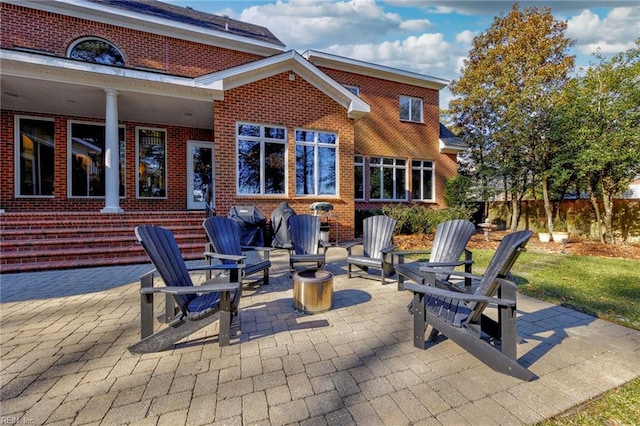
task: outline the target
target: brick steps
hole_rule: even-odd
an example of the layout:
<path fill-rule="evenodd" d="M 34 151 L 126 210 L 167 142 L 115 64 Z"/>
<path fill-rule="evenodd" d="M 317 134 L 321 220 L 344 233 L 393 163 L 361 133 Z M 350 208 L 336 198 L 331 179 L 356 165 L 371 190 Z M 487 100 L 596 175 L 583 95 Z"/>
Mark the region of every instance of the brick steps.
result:
<path fill-rule="evenodd" d="M 91 213 L 8 213 L 0 214 L 0 273 L 6 273 L 143 263 L 147 263 L 148 259 L 142 248 L 137 243 L 134 233 L 135 226 L 145 224 L 153 224 L 163 226 L 172 230 L 185 259 L 201 259 L 206 242 L 206 235 L 202 227 L 204 212 L 135 212 L 113 214 Z"/>

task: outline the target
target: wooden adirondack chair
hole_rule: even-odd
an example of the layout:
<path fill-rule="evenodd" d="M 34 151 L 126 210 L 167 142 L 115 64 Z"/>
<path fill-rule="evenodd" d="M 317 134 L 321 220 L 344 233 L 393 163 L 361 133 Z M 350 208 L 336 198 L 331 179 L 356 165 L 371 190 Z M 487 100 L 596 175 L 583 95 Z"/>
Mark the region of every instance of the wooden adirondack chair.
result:
<path fill-rule="evenodd" d="M 147 225 L 135 227 L 135 234 L 156 269 L 141 277 L 141 340 L 129 347 L 129 351 L 136 354 L 162 351 L 198 330 L 218 320 L 220 321 L 219 346 L 227 346 L 230 342 L 231 317 L 236 315 L 241 292 L 241 285 L 238 271 L 242 269 L 236 265 L 219 265 L 188 268 L 185 263 L 172 232 L 167 229 L 156 226 Z M 154 333 L 154 296 L 157 292 L 175 300 L 165 306 L 173 308 L 175 302 L 180 310 L 178 317 L 173 318 L 174 312 L 166 313 L 173 320 L 168 326 Z M 194 287 L 189 271 L 212 270 L 229 270 L 229 282 L 215 282 L 211 280 Z M 154 271 L 158 272 L 165 283 L 165 287 L 153 287 Z"/>
<path fill-rule="evenodd" d="M 535 374 L 517 362 L 516 307 L 517 285 L 508 279 L 509 272 L 531 236 L 532 231 L 520 231 L 508 235 L 502 240 L 482 277 L 473 276 L 478 282 L 476 290 L 471 294 L 462 292 L 437 279 L 438 274 L 442 274 L 442 269 L 425 268 L 427 285 L 412 283 L 405 283 L 404 288 L 414 293 L 412 310 L 413 320 L 414 346 L 425 350 L 425 330 L 429 324 L 436 332 L 431 334 L 428 340 L 434 340 L 438 332 L 443 334 L 496 371 L 528 381 L 538 378 Z M 497 320 L 485 315 L 485 311 L 489 305 L 497 305 Z M 462 276 L 470 275 L 463 272 L 450 270 L 446 274 Z"/>
<path fill-rule="evenodd" d="M 226 265 L 235 264 L 244 265 L 243 274 L 243 279 L 259 272 L 263 273 L 262 284 L 269 285 L 269 271 L 271 264 L 269 258 L 269 254 L 272 249 L 271 247 L 242 246 L 239 226 L 237 222 L 226 217 L 218 216 L 211 216 L 204 220 L 203 225 L 209 241 L 208 250 L 204 253 L 210 265 L 216 259 Z"/>
<path fill-rule="evenodd" d="M 302 214 L 291 216 L 288 220 L 288 225 L 290 230 L 292 242 L 292 247 L 289 252 L 290 276 L 295 270 L 296 265 L 303 264 L 311 264 L 318 269 L 323 269 L 326 261 L 326 251 L 330 246 L 327 242 L 320 240 L 320 232 L 321 222 L 320 217 L 315 215 Z"/>
<path fill-rule="evenodd" d="M 385 285 L 385 275 L 392 276 L 395 272 L 391 253 L 396 247 L 392 242 L 393 233 L 397 221 L 389 216 L 381 215 L 366 217 L 363 221 L 363 238 L 362 242 L 352 242 L 341 245 L 347 249 L 348 279 L 352 277 L 352 265 L 355 265 L 364 271 L 368 271 L 368 267 L 380 268 L 381 283 Z M 356 255 L 352 254 L 352 249 L 361 244 L 363 251 L 361 255 Z"/>
<path fill-rule="evenodd" d="M 466 273 L 472 273 L 472 252 L 465 248 L 469 240 L 476 233 L 476 228 L 470 221 L 459 219 L 443 222 L 437 226 L 433 244 L 431 250 L 394 251 L 393 255 L 397 258 L 396 265 L 396 271 L 398 275 L 398 290 L 403 290 L 404 278 L 410 279 L 420 284 L 425 284 L 426 274 L 419 269 L 426 266 L 441 269 L 453 269 L 457 266 L 463 266 Z M 405 263 L 405 255 L 425 255 L 430 254 L 428 262 L 419 262 Z M 459 260 L 464 252 L 465 260 Z M 446 280 L 447 276 L 437 277 Z"/>

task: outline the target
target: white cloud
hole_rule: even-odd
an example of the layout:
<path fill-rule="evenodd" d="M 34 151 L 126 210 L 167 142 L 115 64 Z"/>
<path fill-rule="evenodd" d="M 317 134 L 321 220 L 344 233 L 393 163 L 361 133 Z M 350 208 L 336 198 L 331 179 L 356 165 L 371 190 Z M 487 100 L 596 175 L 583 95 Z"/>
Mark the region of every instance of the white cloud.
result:
<path fill-rule="evenodd" d="M 430 21 L 426 19 L 413 19 L 402 22 L 399 27 L 404 30 L 411 31 L 423 31 L 431 27 L 432 25 Z"/>
<path fill-rule="evenodd" d="M 615 53 L 626 50 L 634 46 L 634 41 L 640 34 L 640 7 L 623 7 L 612 9 L 603 19 L 589 10 L 585 10 L 568 20 L 566 35 L 576 40 L 576 47 L 581 53 L 590 54 L 598 49 L 605 54 Z"/>
<path fill-rule="evenodd" d="M 478 31 L 472 31 L 466 30 L 456 35 L 456 42 L 459 43 L 467 45 L 470 48 L 473 41 L 473 39 L 478 35 Z"/>
<path fill-rule="evenodd" d="M 301 50 L 312 48 L 320 49 L 329 45 L 343 43 L 346 39 L 350 42 L 363 43 L 376 41 L 387 35 L 399 32 L 403 23 L 401 18 L 398 14 L 385 12 L 382 7 L 373 0 L 349 0 L 334 2 L 308 0 L 287 1 L 279 1 L 274 4 L 259 4 L 243 10 L 238 19 L 267 27 L 282 41 L 290 48 Z M 425 26 L 429 22 L 424 20 L 417 20 L 403 24 L 409 27 Z"/>

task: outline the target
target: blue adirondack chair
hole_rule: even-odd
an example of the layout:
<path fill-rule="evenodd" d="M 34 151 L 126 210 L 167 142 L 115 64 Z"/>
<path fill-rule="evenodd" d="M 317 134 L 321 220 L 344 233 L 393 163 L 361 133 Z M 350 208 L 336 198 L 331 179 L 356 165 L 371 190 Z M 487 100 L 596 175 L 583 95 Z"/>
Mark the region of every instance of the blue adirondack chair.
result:
<path fill-rule="evenodd" d="M 330 246 L 328 243 L 320 239 L 321 221 L 319 216 L 306 214 L 289 216 L 288 225 L 291 234 L 292 246 L 289 257 L 290 275 L 295 271 L 296 265 L 302 264 L 307 265 L 311 264 L 312 268 L 323 269 L 326 261 L 326 252 Z"/>
<path fill-rule="evenodd" d="M 391 276 L 395 274 L 391 252 L 397 247 L 392 242 L 396 220 L 388 216 L 382 215 L 376 215 L 364 219 L 363 224 L 363 238 L 362 242 L 352 242 L 341 245 L 347 249 L 348 279 L 352 277 L 352 264 L 367 272 L 369 267 L 378 268 L 380 271 L 380 278 L 383 285 L 385 284 L 385 275 Z M 362 254 L 353 254 L 352 249 L 360 244 L 362 247 Z"/>
<path fill-rule="evenodd" d="M 209 241 L 209 250 L 205 251 L 205 255 L 211 265 L 215 258 L 223 264 L 228 265 L 236 264 L 244 266 L 243 271 L 243 282 L 248 277 L 259 272 L 263 273 L 262 284 L 269 285 L 269 270 L 271 266 L 271 262 L 269 259 L 269 252 L 274 249 L 270 247 L 242 246 L 239 226 L 237 222 L 229 218 L 221 216 L 211 216 L 204 220 L 203 225 Z"/>
<path fill-rule="evenodd" d="M 130 352 L 135 353 L 157 352 L 165 349 L 198 330 L 218 320 L 220 321 L 219 346 L 229 345 L 232 316 L 236 315 L 241 294 L 241 285 L 239 275 L 241 268 L 236 265 L 217 265 L 188 268 L 181 254 L 173 233 L 169 230 L 158 226 L 146 225 L 135 227 L 135 234 L 166 286 L 153 287 L 154 271 L 146 274 L 141 278 L 141 340 L 129 347 Z M 157 292 L 173 298 L 180 311 L 168 326 L 154 333 L 154 296 Z M 198 270 L 229 270 L 229 282 L 220 282 L 208 281 L 195 287 L 189 272 Z M 174 306 L 172 302 L 166 306 Z M 173 311 L 168 317 L 173 317 Z"/>
<path fill-rule="evenodd" d="M 427 341 L 434 341 L 439 332 L 443 334 L 496 371 L 529 381 L 535 379 L 536 375 L 517 361 L 516 300 L 517 286 L 510 279 L 510 271 L 522 251 L 533 233 L 527 230 L 509 234 L 502 240 L 483 275 L 479 276 L 453 270 L 445 271 L 448 276 L 469 276 L 476 281 L 475 291 L 470 294 L 459 290 L 445 281 L 439 280 L 438 276 L 444 273 L 442 269 L 424 267 L 422 271 L 426 273 L 426 285 L 405 282 L 404 289 L 413 292 L 412 314 L 413 318 L 414 347 L 425 349 L 425 330 L 430 325 L 434 328 Z M 484 315 L 488 305 L 497 306 L 497 319 Z"/>
<path fill-rule="evenodd" d="M 444 222 L 437 226 L 431 250 L 394 251 L 393 255 L 397 258 L 396 265 L 396 270 L 398 274 L 398 290 L 402 290 L 405 277 L 420 284 L 425 284 L 426 274 L 419 269 L 424 266 L 442 269 L 453 269 L 458 266 L 464 266 L 465 272 L 472 273 L 472 252 L 466 249 L 468 242 L 477 230 L 469 220 L 458 219 Z M 417 262 L 405 263 L 405 255 L 425 255 L 429 254 L 428 262 Z M 463 252 L 465 256 L 464 260 L 460 260 Z M 469 285 L 471 281 L 467 280 L 466 284 Z M 448 277 L 444 276 L 439 278 L 445 279 Z"/>

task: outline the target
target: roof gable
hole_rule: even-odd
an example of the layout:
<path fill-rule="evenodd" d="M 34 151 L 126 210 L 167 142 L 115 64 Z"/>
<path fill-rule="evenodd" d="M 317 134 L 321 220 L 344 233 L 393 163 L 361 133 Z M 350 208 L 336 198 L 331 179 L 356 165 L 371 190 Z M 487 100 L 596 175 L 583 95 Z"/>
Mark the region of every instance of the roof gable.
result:
<path fill-rule="evenodd" d="M 293 72 L 311 84 L 346 109 L 350 118 L 358 118 L 370 112 L 370 106 L 365 102 L 319 69 L 296 52 L 293 50 L 249 63 L 195 78 L 196 87 L 202 85 L 219 87 L 225 91 L 288 71 Z"/>

